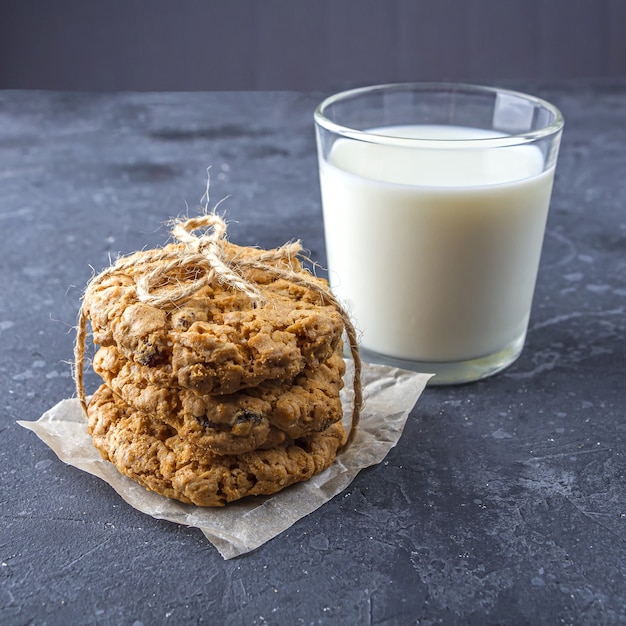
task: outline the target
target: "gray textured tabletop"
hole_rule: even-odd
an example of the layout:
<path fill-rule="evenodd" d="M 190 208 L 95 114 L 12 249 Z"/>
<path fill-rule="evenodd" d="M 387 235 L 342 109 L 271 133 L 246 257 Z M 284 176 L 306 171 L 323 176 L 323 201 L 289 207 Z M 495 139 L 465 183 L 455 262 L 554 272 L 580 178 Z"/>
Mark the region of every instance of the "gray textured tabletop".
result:
<path fill-rule="evenodd" d="M 320 95 L 285 93 L 139 94 L 0 93 L 0 622 L 4 624 L 579 624 L 626 624 L 626 83 L 581 82 L 558 85 L 512 85 L 548 98 L 562 109 L 566 123 L 528 338 L 522 357 L 504 373 L 474 385 L 427 389 L 410 416 L 402 438 L 383 463 L 363 471 L 342 494 L 254 552 L 225 561 L 198 530 L 154 519 L 131 508 L 104 482 L 62 463 L 34 434 L 16 425 L 16 419 L 33 420 L 74 391 L 70 365 L 79 300 L 85 281 L 118 254 L 165 243 L 167 218 L 195 211 L 204 189 L 206 167 L 211 166 L 212 198 L 227 216 L 231 242 L 271 247 L 299 237 L 315 261 L 325 263 L 312 116 Z"/>

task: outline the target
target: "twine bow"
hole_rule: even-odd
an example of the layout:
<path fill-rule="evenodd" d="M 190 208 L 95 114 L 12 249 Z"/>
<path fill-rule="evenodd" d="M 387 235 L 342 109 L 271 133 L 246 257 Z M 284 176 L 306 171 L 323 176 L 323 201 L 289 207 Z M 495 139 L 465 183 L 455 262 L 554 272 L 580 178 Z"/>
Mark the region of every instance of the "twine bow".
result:
<path fill-rule="evenodd" d="M 91 280 L 86 287 L 86 294 L 111 273 L 132 269 L 136 270 L 147 265 L 153 266 L 146 273 L 139 273 L 135 280 L 138 300 L 158 307 L 175 304 L 189 298 L 205 285 L 217 281 L 243 293 L 248 296 L 255 306 L 264 306 L 265 299 L 258 286 L 245 279 L 240 270 L 245 269 L 258 269 L 316 292 L 324 304 L 331 304 L 341 315 L 354 365 L 353 389 L 354 395 L 350 429 L 340 451 L 345 451 L 353 441 L 359 421 L 363 401 L 361 381 L 361 364 L 356 331 L 347 313 L 330 291 L 311 279 L 302 271 L 297 272 L 288 264 L 275 264 L 282 260 L 290 261 L 303 252 L 300 242 L 287 243 L 276 249 L 262 252 L 252 258 L 227 259 L 224 253 L 224 246 L 227 227 L 223 219 L 213 213 L 174 223 L 171 233 L 183 246 L 150 250 L 139 256 L 122 257 Z M 74 372 L 77 395 L 86 414 L 88 408 L 84 386 L 84 359 L 88 320 L 83 299 L 79 314 L 76 342 L 74 352 Z M 193 267 L 205 270 L 192 280 L 184 283 L 167 280 L 172 270 L 182 267 Z M 193 233 L 204 228 L 203 234 L 198 236 Z"/>
<path fill-rule="evenodd" d="M 224 259 L 224 246 L 226 231 L 226 223 L 216 214 L 208 214 L 199 217 L 175 222 L 171 232 L 178 241 L 184 244 L 184 249 L 156 250 L 154 254 L 148 254 L 142 262 L 153 264 L 158 261 L 157 265 L 149 272 L 140 276 L 136 282 L 137 294 L 140 301 L 158 306 L 174 303 L 187 299 L 204 286 L 216 280 L 244 293 L 257 305 L 263 304 L 266 300 L 257 287 L 244 279 L 237 269 L 241 267 L 259 268 L 268 271 L 272 269 L 268 264 L 283 260 L 290 260 L 300 253 L 302 249 L 299 242 L 289 243 L 274 250 L 266 251 L 252 259 L 231 260 L 229 265 Z M 154 287 L 166 283 L 169 272 L 183 266 L 192 266 L 204 269 L 205 273 L 186 284 L 171 283 L 158 294 L 153 292 Z M 116 264 L 115 269 L 126 269 L 137 265 L 136 261 L 132 260 L 128 263 Z M 202 235 L 198 236 L 193 233 L 201 229 L 205 229 Z"/>

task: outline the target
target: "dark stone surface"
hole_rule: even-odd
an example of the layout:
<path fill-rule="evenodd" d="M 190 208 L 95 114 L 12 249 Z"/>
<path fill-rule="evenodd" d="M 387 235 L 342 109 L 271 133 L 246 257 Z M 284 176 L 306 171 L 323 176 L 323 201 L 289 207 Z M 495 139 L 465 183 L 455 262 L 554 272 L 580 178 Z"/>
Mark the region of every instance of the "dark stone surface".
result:
<path fill-rule="evenodd" d="M 188 210 L 193 215 L 203 193 L 206 166 L 212 165 L 212 204 L 223 198 L 232 242 L 270 247 L 300 237 L 314 259 L 325 263 L 312 118 L 319 96 L 288 93 L 140 94 L 101 95 L 0 91 L 0 488 L 2 507 L 0 530 L 0 624 L 503 624 L 614 624 L 626 622 L 626 149 L 626 83 L 556 85 L 521 85 L 561 106 L 566 124 L 527 346 L 518 362 L 499 376 L 473 385 L 427 389 L 410 418 L 401 441 L 382 464 L 361 473 L 345 493 L 249 555 L 225 562 L 199 531 L 152 519 L 130 508 L 104 483 L 63 464 L 41 441 L 14 421 L 36 419 L 54 403 L 74 393 L 69 362 L 80 293 L 92 270 L 107 265 L 109 257 L 165 242 L 165 220 Z"/>

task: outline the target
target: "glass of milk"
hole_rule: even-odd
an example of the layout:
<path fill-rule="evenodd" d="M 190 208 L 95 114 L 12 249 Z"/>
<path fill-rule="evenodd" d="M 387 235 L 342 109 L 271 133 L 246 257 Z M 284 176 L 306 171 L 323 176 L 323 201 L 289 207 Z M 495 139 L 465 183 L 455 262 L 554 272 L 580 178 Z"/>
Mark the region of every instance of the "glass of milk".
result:
<path fill-rule="evenodd" d="M 461 84 L 419 83 L 382 85 L 346 91 L 324 100 L 315 111 L 315 119 L 327 258 L 331 288 L 350 313 L 360 334 L 361 354 L 367 360 L 435 374 L 431 384 L 456 384 L 481 379 L 508 367 L 521 353 L 527 330 L 563 124 L 561 113 L 551 104 L 533 96 L 508 90 Z"/>

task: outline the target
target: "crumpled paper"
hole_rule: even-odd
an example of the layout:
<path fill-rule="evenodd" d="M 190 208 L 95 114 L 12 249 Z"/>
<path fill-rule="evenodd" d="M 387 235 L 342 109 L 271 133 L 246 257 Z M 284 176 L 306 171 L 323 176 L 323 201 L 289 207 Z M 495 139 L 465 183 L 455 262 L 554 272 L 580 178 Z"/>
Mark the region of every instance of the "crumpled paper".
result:
<path fill-rule="evenodd" d="M 344 490 L 349 485 L 360 470 L 381 462 L 399 440 L 408 416 L 431 376 L 380 365 L 364 364 L 362 375 L 364 402 L 357 434 L 353 443 L 327 470 L 305 482 L 294 485 L 272 496 L 248 498 L 221 508 L 206 508 L 183 504 L 149 491 L 130 479 L 120 474 L 112 464 L 102 459 L 86 430 L 86 420 L 77 399 L 63 399 L 34 422 L 18 421 L 20 425 L 34 432 L 66 463 L 103 479 L 131 506 L 156 518 L 199 528 L 226 560 L 253 550 L 276 536 Z M 345 415 L 350 417 L 352 398 L 352 361 L 347 361 L 346 387 L 341 394 Z"/>

